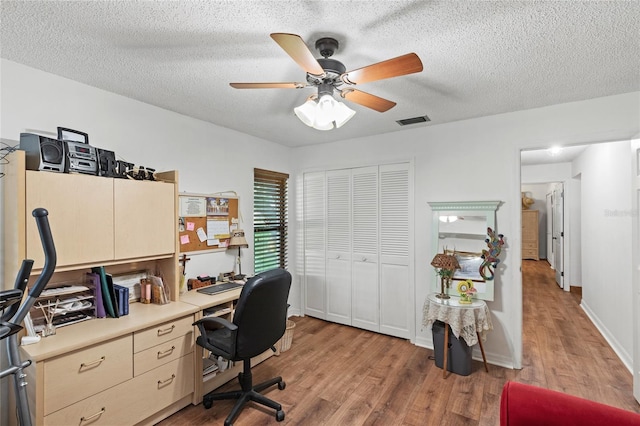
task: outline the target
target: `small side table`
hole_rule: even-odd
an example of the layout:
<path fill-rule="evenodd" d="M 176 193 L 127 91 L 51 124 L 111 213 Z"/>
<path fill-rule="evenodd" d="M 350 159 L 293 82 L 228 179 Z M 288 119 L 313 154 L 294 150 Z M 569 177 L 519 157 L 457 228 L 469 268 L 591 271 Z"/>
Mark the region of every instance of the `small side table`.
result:
<path fill-rule="evenodd" d="M 488 373 L 488 367 L 482 341 L 486 339 L 486 332 L 493 329 L 490 312 L 484 300 L 475 300 L 470 304 L 461 304 L 459 297 L 453 296 L 449 299 L 443 299 L 437 298 L 435 294 L 430 294 L 425 302 L 423 310 L 423 325 L 429 328 L 437 319 L 445 324 L 444 337 L 444 354 L 443 377 L 446 378 L 447 368 L 447 355 L 449 331 L 450 326 L 453 333 L 456 338 L 462 337 L 469 347 L 479 343 L 485 368 Z"/>

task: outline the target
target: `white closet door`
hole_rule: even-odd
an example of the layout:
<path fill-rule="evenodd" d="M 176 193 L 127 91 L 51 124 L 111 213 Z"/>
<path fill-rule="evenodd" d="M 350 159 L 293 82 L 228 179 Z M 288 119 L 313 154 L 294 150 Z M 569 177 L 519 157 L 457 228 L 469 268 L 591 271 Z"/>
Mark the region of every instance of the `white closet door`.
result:
<path fill-rule="evenodd" d="M 351 174 L 350 170 L 327 171 L 327 218 L 326 299 L 326 319 L 334 322 L 351 325 L 351 179 Z"/>
<path fill-rule="evenodd" d="M 303 201 L 304 222 L 304 265 L 305 271 L 304 314 L 326 320 L 325 270 L 326 226 L 326 184 L 324 172 L 304 173 Z"/>
<path fill-rule="evenodd" d="M 378 257 L 379 235 L 378 228 L 379 224 L 378 203 L 378 166 L 352 169 L 352 227 L 353 231 L 352 266 L 352 325 L 358 327 L 373 331 L 379 331 L 379 282 Z"/>
<path fill-rule="evenodd" d="M 412 236 L 410 232 L 412 215 L 412 202 L 409 175 L 410 171 L 408 162 L 403 164 L 383 165 L 379 167 L 380 181 L 380 311 L 380 332 L 404 338 L 410 338 L 410 325 L 413 317 L 411 299 L 412 282 L 411 265 Z"/>

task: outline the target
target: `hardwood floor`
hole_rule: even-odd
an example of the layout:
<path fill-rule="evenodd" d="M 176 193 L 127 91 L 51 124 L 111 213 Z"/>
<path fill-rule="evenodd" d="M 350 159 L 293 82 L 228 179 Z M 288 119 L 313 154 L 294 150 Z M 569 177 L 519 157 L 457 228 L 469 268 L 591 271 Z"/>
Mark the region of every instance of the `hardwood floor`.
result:
<path fill-rule="evenodd" d="M 282 404 L 287 418 L 278 424 L 272 412 L 249 403 L 239 416 L 234 425 L 397 425 L 499 425 L 499 398 L 503 385 L 508 379 L 568 393 L 640 413 L 640 407 L 632 396 L 632 376 L 582 311 L 575 296 L 558 288 L 554 281 L 553 272 L 546 261 L 523 261 L 524 328 L 523 369 L 513 370 L 490 365 L 486 374 L 480 361 L 473 361 L 473 372 L 470 376 L 449 375 L 445 380 L 432 359 L 433 351 L 412 345 L 408 341 L 306 317 L 293 319 L 296 323 L 292 348 L 277 357 L 273 357 L 253 369 L 255 383 L 281 374 L 287 383 L 286 389 L 279 391 L 275 386 L 265 393 Z M 187 407 L 164 421 L 159 425 L 221 425 L 232 407 L 232 401 L 216 401 L 209 411 L 200 405 Z M 237 388 L 237 379 L 220 388 L 228 391 Z"/>

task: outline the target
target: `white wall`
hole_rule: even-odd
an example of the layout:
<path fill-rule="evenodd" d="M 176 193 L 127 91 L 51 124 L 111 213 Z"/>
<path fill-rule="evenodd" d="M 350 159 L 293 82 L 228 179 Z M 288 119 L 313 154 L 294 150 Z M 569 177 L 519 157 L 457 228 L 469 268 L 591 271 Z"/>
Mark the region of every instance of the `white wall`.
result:
<path fill-rule="evenodd" d="M 427 346 L 431 344 L 430 330 L 422 328 L 422 306 L 431 286 L 432 272 L 428 262 L 433 258 L 431 240 L 432 236 L 429 201 L 503 200 L 497 212 L 497 230 L 506 235 L 506 245 L 496 281 L 496 299 L 489 303 L 493 318 L 494 330 L 489 334 L 485 348 L 491 361 L 499 364 L 520 367 L 522 353 L 521 262 L 520 211 L 520 150 L 526 148 L 546 148 L 561 141 L 572 144 L 624 139 L 638 132 L 640 108 L 638 92 L 621 95 L 433 126 L 426 126 L 378 136 L 295 149 L 294 160 L 298 166 L 298 175 L 303 171 L 324 168 L 346 167 L 412 158 L 415 165 L 415 288 L 416 342 Z M 358 125 L 356 116 L 348 125 Z"/>
<path fill-rule="evenodd" d="M 80 130 L 88 133 L 91 145 L 115 151 L 117 156 L 135 164 L 153 167 L 157 170 L 179 170 L 179 188 L 181 192 L 212 193 L 231 190 L 238 192 L 243 226 L 251 243 L 253 236 L 253 168 L 257 167 L 289 173 L 292 165 L 289 148 L 101 90 L 2 59 L 1 99 L 2 103 L 0 136 L 4 142 L 18 144 L 20 132 L 33 132 L 54 137 L 58 126 Z M 219 272 L 231 270 L 234 266 L 234 252 L 219 252 L 214 254 L 189 256 L 193 259 L 187 264 L 187 275 L 193 277 L 200 275 L 215 275 Z M 250 248 L 243 250 L 243 270 L 250 274 L 253 270 L 253 256 Z"/>
<path fill-rule="evenodd" d="M 573 164 L 574 174 L 581 174 L 582 248 L 582 306 L 628 368 L 631 370 L 633 349 L 632 281 L 631 234 L 632 209 L 631 204 L 631 183 L 630 140 L 613 143 L 592 145 Z"/>
<path fill-rule="evenodd" d="M 416 342 L 430 345 L 430 331 L 422 328 L 422 306 L 431 286 L 431 213 L 427 201 L 503 200 L 497 212 L 497 231 L 506 235 L 506 244 L 496 281 L 496 300 L 490 303 L 494 327 L 485 346 L 491 362 L 519 368 L 522 351 L 521 326 L 522 321 L 520 261 L 520 150 L 524 148 L 542 148 L 562 140 L 572 144 L 625 139 L 639 132 L 640 98 L 638 92 L 439 125 L 430 125 L 372 137 L 294 149 L 290 149 L 260 139 L 135 101 L 8 61 L 1 60 L 0 138 L 17 141 L 22 131 L 55 132 L 58 125 L 88 132 L 92 145 L 113 150 L 128 161 L 160 169 L 178 169 L 180 173 L 180 191 L 196 192 L 238 191 L 247 238 L 252 241 L 252 167 L 258 167 L 292 173 L 291 186 L 291 267 L 295 269 L 300 235 L 296 230 L 299 219 L 296 209 L 297 187 L 301 172 L 312 169 L 413 160 L 415 169 L 415 277 Z M 217 253 L 197 256 L 187 266 L 188 276 L 216 273 L 233 265 L 233 253 Z M 293 306 L 301 306 L 297 275 L 294 269 Z M 251 247 L 243 252 L 245 271 L 252 272 L 252 251 Z M 348 125 L 358 125 L 357 115 Z"/>

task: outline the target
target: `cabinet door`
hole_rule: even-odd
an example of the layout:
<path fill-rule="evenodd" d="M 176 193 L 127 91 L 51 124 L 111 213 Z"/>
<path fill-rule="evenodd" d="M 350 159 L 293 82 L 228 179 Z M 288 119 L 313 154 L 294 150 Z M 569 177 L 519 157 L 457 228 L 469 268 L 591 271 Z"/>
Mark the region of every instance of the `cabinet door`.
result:
<path fill-rule="evenodd" d="M 95 264 L 113 259 L 114 253 L 113 224 L 113 179 L 75 174 L 66 174 L 38 171 L 26 171 L 26 257 L 34 260 L 34 269 L 41 269 L 44 264 L 44 256 L 38 230 L 31 212 L 36 208 L 45 208 L 50 213 L 48 217 L 56 250 L 58 267 L 90 263 Z"/>
<path fill-rule="evenodd" d="M 303 196 L 304 228 L 304 283 L 305 287 L 304 298 L 304 310 L 305 314 L 326 320 L 325 293 L 325 249 L 326 227 L 326 178 L 324 172 L 314 172 L 312 173 L 305 173 L 304 178 Z"/>
<path fill-rule="evenodd" d="M 171 254 L 175 252 L 177 223 L 176 218 L 175 195 L 175 184 L 163 182 L 140 181 L 120 179 L 114 179 L 115 231 L 115 259 L 123 259 Z"/>
<path fill-rule="evenodd" d="M 408 163 L 401 164 L 380 166 L 380 257 L 381 269 L 380 294 L 380 332 L 404 338 L 410 337 L 410 325 L 413 321 L 411 303 L 413 299 L 411 295 L 412 283 L 411 268 L 412 246 L 411 219 L 412 205 Z"/>
<path fill-rule="evenodd" d="M 327 172 L 327 251 L 326 274 L 327 320 L 344 324 L 351 325 L 351 186 L 349 170 L 339 170 Z"/>
<path fill-rule="evenodd" d="M 372 331 L 379 331 L 379 293 L 378 248 L 379 244 L 378 237 L 379 218 L 378 211 L 378 166 L 352 169 L 352 226 L 353 232 L 352 245 L 352 325 Z"/>

